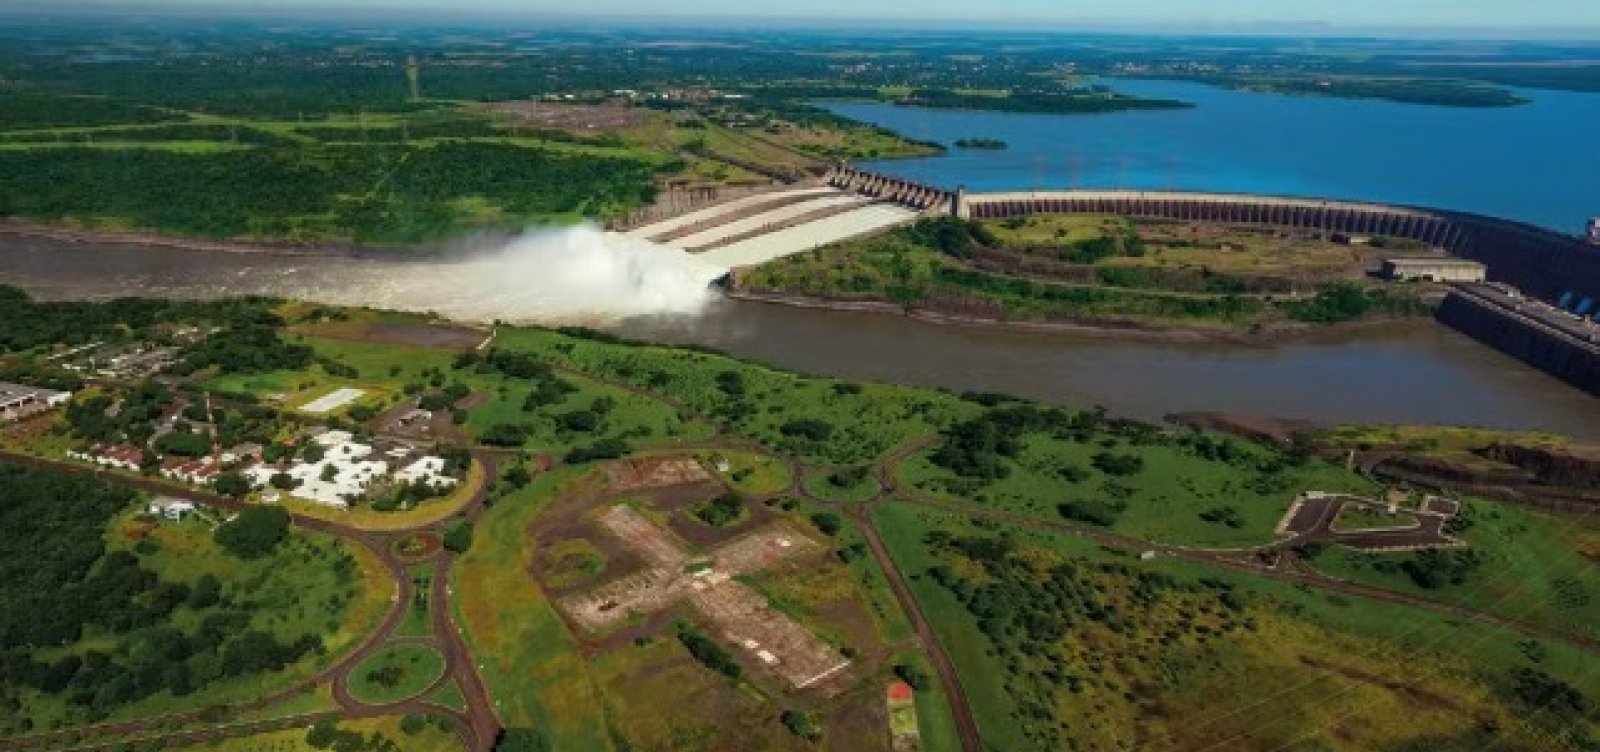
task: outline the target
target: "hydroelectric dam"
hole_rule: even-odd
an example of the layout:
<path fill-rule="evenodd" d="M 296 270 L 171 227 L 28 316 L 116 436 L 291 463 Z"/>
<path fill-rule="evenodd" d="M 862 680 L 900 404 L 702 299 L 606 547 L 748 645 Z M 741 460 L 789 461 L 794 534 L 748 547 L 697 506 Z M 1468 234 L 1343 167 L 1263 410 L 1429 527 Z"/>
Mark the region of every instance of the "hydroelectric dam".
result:
<path fill-rule="evenodd" d="M 1354 236 L 1381 236 L 1415 242 L 1486 266 L 1488 284 L 1455 284 L 1438 311 L 1439 321 L 1600 397 L 1600 330 L 1592 317 L 1600 308 L 1600 249 L 1579 237 L 1538 226 L 1484 215 L 1432 208 L 1330 199 L 1178 191 L 1076 190 L 983 193 L 952 190 L 842 166 L 813 183 L 719 201 L 715 195 L 702 196 L 699 205 L 633 221 L 627 234 L 686 250 L 724 267 L 748 266 L 915 222 L 919 217 L 945 215 L 976 219 L 999 219 L 1040 214 L 1104 214 L 1140 218 L 1262 226 Z"/>

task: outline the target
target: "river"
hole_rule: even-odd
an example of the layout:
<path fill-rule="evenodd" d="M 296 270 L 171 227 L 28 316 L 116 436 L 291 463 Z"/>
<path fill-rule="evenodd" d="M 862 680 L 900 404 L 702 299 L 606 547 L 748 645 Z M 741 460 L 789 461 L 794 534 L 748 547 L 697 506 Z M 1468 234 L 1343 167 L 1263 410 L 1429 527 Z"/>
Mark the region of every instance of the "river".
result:
<path fill-rule="evenodd" d="M 942 157 L 871 164 L 867 167 L 945 186 L 964 184 L 976 190 L 1074 186 L 1169 188 L 1309 195 L 1421 204 L 1504 216 L 1571 230 L 1600 205 L 1591 189 L 1586 123 L 1600 122 L 1600 96 L 1530 91 L 1534 104 L 1512 109 L 1460 109 L 1233 92 L 1195 84 L 1155 81 L 1118 81 L 1117 87 L 1130 93 L 1195 101 L 1196 110 L 1082 115 L 1039 115 L 933 111 L 866 104 L 829 105 L 837 112 L 929 139 L 997 137 L 1011 144 L 1008 151 L 956 151 Z M 1330 422 L 1429 423 L 1544 430 L 1600 439 L 1600 401 L 1440 326 L 1425 322 L 1262 348 L 1212 344 L 1172 344 L 936 326 L 889 315 L 817 311 L 721 300 L 702 316 L 631 319 L 612 326 L 631 336 L 712 346 L 739 355 L 807 372 L 1014 394 L 1062 404 L 1105 406 L 1121 414 L 1154 419 L 1173 411 L 1220 410 Z M 88 245 L 0 236 L 0 279 L 49 298 L 99 298 L 132 294 L 201 297 L 259 293 L 402 307 L 441 282 L 424 267 L 377 259 L 315 258 L 197 252 L 144 246 Z M 460 290 L 463 301 L 483 291 Z"/>
<path fill-rule="evenodd" d="M 891 315 L 821 311 L 723 300 L 702 315 L 632 318 L 613 325 L 621 334 L 660 341 L 708 345 L 748 358 L 807 372 L 965 390 L 991 390 L 1072 406 L 1103 405 L 1119 414 L 1155 420 L 1173 411 L 1220 410 L 1330 422 L 1431 423 L 1542 430 L 1600 439 L 1600 401 L 1429 321 L 1266 348 L 1211 344 L 1162 344 L 1068 335 L 1027 334 L 926 324 Z M 382 260 L 215 253 L 142 246 L 105 246 L 13 237 L 0 239 L 0 279 L 45 298 L 103 298 L 133 294 L 205 298 L 249 294 L 299 295 L 351 303 L 363 298 L 376 272 L 395 265 Z M 400 302 L 387 290 L 372 295 L 392 305 Z"/>

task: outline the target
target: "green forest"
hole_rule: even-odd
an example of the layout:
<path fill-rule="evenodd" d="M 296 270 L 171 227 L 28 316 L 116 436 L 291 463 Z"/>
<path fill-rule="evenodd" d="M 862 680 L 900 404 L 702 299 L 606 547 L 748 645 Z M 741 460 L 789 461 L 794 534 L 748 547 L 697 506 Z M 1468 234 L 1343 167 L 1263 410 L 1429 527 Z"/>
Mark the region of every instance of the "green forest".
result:
<path fill-rule="evenodd" d="M 271 614 L 290 579 L 343 581 L 334 591 L 348 589 L 354 562 L 336 549 L 298 540 L 291 565 L 285 557 L 268 558 L 280 541 L 248 551 L 263 561 L 249 579 L 224 580 L 211 573 L 176 567 L 153 537 L 125 546 L 108 544 L 108 526 L 140 498 L 137 493 L 99 480 L 10 466 L 0 466 L 0 524 L 13 539 L 0 554 L 0 645 L 0 729 L 14 733 L 34 730 L 40 718 L 104 719 L 126 705 L 160 694 L 184 698 L 219 682 L 283 668 L 323 649 L 318 632 Z M 324 574 L 309 576 L 312 567 L 322 567 Z"/>
<path fill-rule="evenodd" d="M 434 145 L 346 145 L 191 152 L 77 147 L 0 151 L 0 172 L 14 177 L 7 191 L 0 192 L 0 214 L 52 221 L 66 220 L 212 238 L 333 239 L 373 243 L 406 243 L 435 238 L 472 225 L 480 201 L 507 226 L 533 219 L 604 215 L 651 200 L 656 166 L 642 160 L 569 155 L 511 144 L 447 142 Z"/>

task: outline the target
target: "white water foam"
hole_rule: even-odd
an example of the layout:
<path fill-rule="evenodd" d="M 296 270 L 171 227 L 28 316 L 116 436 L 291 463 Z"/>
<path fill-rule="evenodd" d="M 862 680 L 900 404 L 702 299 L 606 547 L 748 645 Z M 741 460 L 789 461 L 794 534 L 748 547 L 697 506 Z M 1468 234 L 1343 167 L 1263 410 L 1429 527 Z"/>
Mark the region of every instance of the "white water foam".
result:
<path fill-rule="evenodd" d="M 728 271 L 681 251 L 586 224 L 552 229 L 534 229 L 492 247 L 470 247 L 446 260 L 361 262 L 336 270 L 301 269 L 290 275 L 293 283 L 274 285 L 274 292 L 330 303 L 438 313 L 459 320 L 553 323 L 605 321 L 644 315 L 698 315 L 717 297 L 710 285 Z M 303 272 L 318 276 L 308 280 Z"/>

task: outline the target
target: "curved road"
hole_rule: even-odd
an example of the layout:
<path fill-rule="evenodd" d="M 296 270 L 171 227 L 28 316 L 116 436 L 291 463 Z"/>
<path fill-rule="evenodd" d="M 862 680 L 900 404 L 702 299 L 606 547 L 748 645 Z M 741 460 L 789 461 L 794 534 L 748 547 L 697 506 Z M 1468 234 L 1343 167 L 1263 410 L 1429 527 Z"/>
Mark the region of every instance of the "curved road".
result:
<path fill-rule="evenodd" d="M 394 632 L 409 610 L 416 589 L 406 571 L 410 563 L 400 561 L 393 552 L 391 542 L 417 532 L 441 530 L 450 518 L 400 530 L 370 531 L 311 516 L 290 513 L 294 526 L 330 535 L 366 548 L 381 561 L 394 585 L 393 603 L 382 621 L 365 639 L 329 667 L 288 687 L 256 699 L 222 706 L 230 714 L 266 708 L 329 682 L 342 710 L 296 717 L 332 716 L 361 718 L 423 712 L 451 717 L 467 750 L 479 752 L 490 750 L 501 729 L 488 693 L 453 622 L 448 605 L 448 571 L 454 555 L 444 549 L 423 560 L 436 562 L 430 600 L 432 636 L 425 638 L 394 638 Z M 362 661 L 391 643 L 422 641 L 435 645 L 445 658 L 445 674 L 418 697 L 392 705 L 368 706 L 348 694 L 348 676 Z M 141 741 L 178 742 L 207 738 L 218 727 L 236 731 L 258 727 L 271 731 L 270 721 L 222 726 L 204 719 L 214 708 L 92 725 L 0 739 L 0 752 L 39 749 L 64 742 L 77 743 L 73 748 L 94 749 L 169 723 L 202 724 L 206 727 L 140 737 Z M 66 461 L 0 450 L 0 462 L 92 477 L 155 494 L 190 500 L 205 506 L 237 511 L 253 505 L 239 500 L 150 478 L 131 476 Z M 475 490 L 461 512 L 471 521 L 481 516 L 489 487 L 496 475 L 496 463 L 489 454 L 475 450 L 474 458 L 484 468 L 484 485 Z M 466 713 L 426 703 L 421 699 L 453 680 L 457 682 L 466 700 Z"/>

